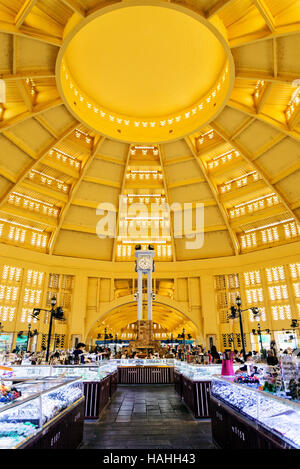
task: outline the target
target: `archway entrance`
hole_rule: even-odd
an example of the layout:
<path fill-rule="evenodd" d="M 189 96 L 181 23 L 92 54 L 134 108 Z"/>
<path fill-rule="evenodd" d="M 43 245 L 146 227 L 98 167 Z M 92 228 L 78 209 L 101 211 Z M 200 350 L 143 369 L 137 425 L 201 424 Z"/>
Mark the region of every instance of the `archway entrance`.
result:
<path fill-rule="evenodd" d="M 134 340 L 134 324 L 137 319 L 137 308 L 136 301 L 130 301 L 125 301 L 102 314 L 94 323 L 91 327 L 87 335 L 86 342 L 90 344 L 94 344 L 98 337 L 103 337 L 105 329 L 114 339 L 117 334 L 119 340 Z M 154 301 L 153 306 L 154 339 L 158 340 L 168 340 L 177 338 L 178 334 L 181 334 L 184 328 L 186 336 L 190 335 L 191 338 L 197 341 L 201 338 L 200 334 L 199 327 L 184 313 L 172 305 L 166 302 Z M 145 301 L 143 306 L 144 310 L 144 317 L 146 317 L 146 310 L 147 306 Z"/>

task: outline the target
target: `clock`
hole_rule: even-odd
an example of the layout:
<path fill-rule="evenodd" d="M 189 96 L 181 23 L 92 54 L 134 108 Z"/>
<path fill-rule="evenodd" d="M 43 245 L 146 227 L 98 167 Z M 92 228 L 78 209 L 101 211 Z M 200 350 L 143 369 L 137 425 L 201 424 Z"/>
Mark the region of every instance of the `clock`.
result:
<path fill-rule="evenodd" d="M 145 255 L 138 258 L 137 263 L 139 269 L 144 270 L 152 270 L 152 261 L 150 256 Z"/>

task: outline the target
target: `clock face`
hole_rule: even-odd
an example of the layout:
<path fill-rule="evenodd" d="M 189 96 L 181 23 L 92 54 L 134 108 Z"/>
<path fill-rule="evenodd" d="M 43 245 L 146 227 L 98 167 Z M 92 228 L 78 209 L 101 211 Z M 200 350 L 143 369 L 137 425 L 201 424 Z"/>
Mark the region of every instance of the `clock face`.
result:
<path fill-rule="evenodd" d="M 151 269 L 152 265 L 151 259 L 147 256 L 142 256 L 144 257 L 139 258 L 138 263 L 138 267 L 143 270 L 147 270 Z"/>

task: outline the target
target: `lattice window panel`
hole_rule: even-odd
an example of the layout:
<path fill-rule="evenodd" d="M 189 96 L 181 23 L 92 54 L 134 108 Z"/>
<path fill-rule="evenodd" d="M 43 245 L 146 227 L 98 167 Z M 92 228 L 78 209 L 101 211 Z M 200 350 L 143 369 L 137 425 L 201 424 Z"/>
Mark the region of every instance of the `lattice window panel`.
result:
<path fill-rule="evenodd" d="M 50 274 L 49 275 L 49 280 L 48 287 L 52 289 L 57 289 L 59 288 L 59 284 L 60 276 L 61 275 L 52 273 Z"/>
<path fill-rule="evenodd" d="M 217 292 L 216 296 L 217 306 L 219 308 L 227 308 L 228 306 L 228 300 L 227 296 L 226 291 L 222 292 Z"/>
<path fill-rule="evenodd" d="M 246 287 L 250 286 L 259 285 L 261 284 L 261 275 L 259 270 L 255 270 L 255 271 L 244 272 L 244 277 L 245 285 Z"/>
<path fill-rule="evenodd" d="M 229 323 L 228 312 L 228 310 L 226 309 L 222 310 L 220 310 L 219 313 L 219 319 L 221 324 L 225 324 Z"/>
<path fill-rule="evenodd" d="M 266 312 L 265 307 L 259 307 L 259 310 L 260 314 L 258 316 L 260 317 L 254 316 L 254 315 L 251 310 L 249 313 L 249 318 L 250 322 L 265 322 L 266 320 Z"/>
<path fill-rule="evenodd" d="M 263 290 L 262 288 L 258 288 L 254 289 L 246 289 L 246 296 L 248 305 L 256 304 L 257 303 L 261 303 L 264 301 Z"/>
<path fill-rule="evenodd" d="M 61 297 L 60 304 L 62 307 L 69 310 L 71 307 L 72 297 L 71 293 L 62 293 L 60 297 Z"/>
<path fill-rule="evenodd" d="M 277 320 L 281 320 L 292 319 L 291 308 L 291 306 L 289 305 L 280 305 L 278 306 L 273 306 L 271 307 L 273 319 L 276 321 Z"/>
<path fill-rule="evenodd" d="M 27 270 L 26 275 L 26 283 L 28 286 L 37 287 L 42 287 L 43 283 L 44 276 L 44 272 L 33 270 Z"/>
<path fill-rule="evenodd" d="M 13 282 L 18 283 L 21 281 L 22 273 L 22 269 L 14 266 L 4 265 L 2 271 L 2 280 L 5 281 Z"/>
<path fill-rule="evenodd" d="M 235 289 L 239 289 L 240 285 L 239 281 L 239 277 L 238 274 L 229 274 L 227 277 L 227 284 L 229 289 L 231 290 Z"/>
<path fill-rule="evenodd" d="M 16 307 L 12 306 L 5 306 L 1 305 L 0 308 L 0 321 L 7 322 L 12 322 L 15 318 L 16 311 Z"/>
<path fill-rule="evenodd" d="M 214 277 L 215 285 L 215 289 L 217 290 L 221 290 L 226 289 L 226 280 L 225 275 L 219 275 Z"/>
<path fill-rule="evenodd" d="M 266 276 L 268 283 L 272 283 L 285 281 L 286 279 L 285 271 L 284 266 L 274 266 L 276 267 L 268 268 L 266 270 Z"/>
<path fill-rule="evenodd" d="M 24 308 L 26 307 L 22 308 L 20 319 L 20 322 L 23 323 L 27 322 L 28 323 L 37 323 L 37 319 L 32 318 L 33 308 Z"/>
<path fill-rule="evenodd" d="M 42 349 L 46 350 L 47 345 L 47 341 L 48 335 L 46 334 L 42 334 L 41 343 L 41 345 Z"/>
<path fill-rule="evenodd" d="M 236 333 L 235 336 L 235 344 L 237 345 L 238 349 L 242 348 L 242 344 L 241 335 L 240 333 Z M 244 338 L 245 348 L 247 348 L 247 341 L 246 336 L 244 333 Z"/>
<path fill-rule="evenodd" d="M 73 276 L 69 275 L 63 275 L 62 277 L 61 288 L 65 290 L 72 290 L 73 288 Z"/>
<path fill-rule="evenodd" d="M 291 264 L 289 265 L 291 278 L 294 279 L 300 279 L 300 263 L 294 263 L 296 264 Z"/>
<path fill-rule="evenodd" d="M 55 347 L 58 348 L 64 348 L 65 344 L 65 334 L 54 334 Z"/>
<path fill-rule="evenodd" d="M 269 296 L 271 301 L 288 300 L 289 296 L 288 295 L 288 290 L 287 285 L 276 285 L 268 287 L 269 292 Z"/>

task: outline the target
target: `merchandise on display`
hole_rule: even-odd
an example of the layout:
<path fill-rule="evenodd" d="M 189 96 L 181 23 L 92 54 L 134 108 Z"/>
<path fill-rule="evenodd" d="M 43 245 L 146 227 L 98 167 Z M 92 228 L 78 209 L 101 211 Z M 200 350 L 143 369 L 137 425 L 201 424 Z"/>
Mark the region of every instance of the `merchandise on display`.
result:
<path fill-rule="evenodd" d="M 289 399 L 276 396 L 258 389 L 251 388 L 248 384 L 241 384 L 234 382 L 232 378 L 213 377 L 211 385 L 211 395 L 224 403 L 242 415 L 266 429 L 285 439 L 296 448 L 300 448 L 300 404 Z"/>
<path fill-rule="evenodd" d="M 83 397 L 83 389 L 82 380 L 76 379 L 65 378 L 63 379 L 30 381 L 18 385 L 18 388 L 22 394 L 22 400 L 17 401 L 12 404 L 3 405 L 0 409 L 0 448 L 14 448 L 23 443 L 27 438 L 36 434 L 41 431 L 44 425 L 52 420 L 62 412 Z"/>

